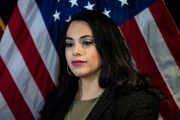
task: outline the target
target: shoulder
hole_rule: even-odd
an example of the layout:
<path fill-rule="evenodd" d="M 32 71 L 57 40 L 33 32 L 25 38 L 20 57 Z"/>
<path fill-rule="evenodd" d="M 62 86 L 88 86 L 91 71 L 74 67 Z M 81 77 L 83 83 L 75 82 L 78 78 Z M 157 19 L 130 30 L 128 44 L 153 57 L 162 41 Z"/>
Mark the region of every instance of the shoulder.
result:
<path fill-rule="evenodd" d="M 116 110 L 117 116 L 120 114 L 125 117 L 129 119 L 140 119 L 153 120 L 158 118 L 159 110 L 160 99 L 154 94 L 150 92 L 143 89 L 131 89 L 124 87 L 126 88 L 119 89 L 116 97 L 116 105 L 114 106 L 119 106 Z M 122 91 L 126 89 L 126 93 L 125 91 Z"/>
<path fill-rule="evenodd" d="M 157 99 L 159 98 L 157 94 L 153 89 L 154 88 L 143 88 L 138 86 L 128 87 L 130 86 L 126 86 L 124 87 L 123 87 L 119 89 L 117 89 L 116 94 L 117 92 L 117 96 L 121 97 L 130 98 L 134 98 L 138 99 L 139 98 L 144 99 L 148 98 Z"/>
<path fill-rule="evenodd" d="M 142 90 L 135 90 L 128 93 L 124 94 L 121 94 L 121 91 L 117 96 L 117 101 L 119 102 L 126 103 L 133 106 L 137 106 L 148 105 L 158 105 L 160 100 L 153 94 L 149 92 Z"/>
<path fill-rule="evenodd" d="M 158 97 L 158 93 L 156 93 L 154 89 L 149 87 L 150 88 L 144 88 L 140 86 L 135 86 L 131 87 L 129 86 L 125 86 L 119 89 L 117 89 L 116 93 L 118 100 L 122 101 L 123 100 L 125 101 L 123 102 L 128 102 L 132 104 L 138 105 L 139 104 L 141 105 L 143 103 L 147 103 L 145 104 L 152 103 L 159 104 L 160 100 L 159 95 Z"/>

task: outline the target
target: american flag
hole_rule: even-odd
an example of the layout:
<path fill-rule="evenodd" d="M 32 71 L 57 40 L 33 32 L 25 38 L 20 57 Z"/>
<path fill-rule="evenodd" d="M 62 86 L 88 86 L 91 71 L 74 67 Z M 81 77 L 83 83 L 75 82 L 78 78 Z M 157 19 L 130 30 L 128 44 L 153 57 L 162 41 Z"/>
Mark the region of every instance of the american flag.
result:
<path fill-rule="evenodd" d="M 57 82 L 59 71 L 59 62 L 58 53 L 60 50 L 58 47 L 60 43 L 62 30 L 65 23 L 69 21 L 72 15 L 81 10 L 86 9 L 100 11 L 115 21 L 124 37 L 137 67 L 143 73 L 149 73 L 152 77 L 152 84 L 160 89 L 167 97 L 167 100 L 161 102 L 159 119 L 168 120 L 175 120 L 175 119 L 180 107 L 180 36 L 179 32 L 162 0 L 48 0 L 50 1 L 42 0 L 18 0 L 7 26 L 3 28 L 3 23 L 0 16 L 0 38 L 1 36 L 0 45 L 0 119 L 5 120 L 31 120 L 38 119 L 40 116 L 39 111 L 41 110 L 45 100 L 48 96 L 58 84 Z"/>

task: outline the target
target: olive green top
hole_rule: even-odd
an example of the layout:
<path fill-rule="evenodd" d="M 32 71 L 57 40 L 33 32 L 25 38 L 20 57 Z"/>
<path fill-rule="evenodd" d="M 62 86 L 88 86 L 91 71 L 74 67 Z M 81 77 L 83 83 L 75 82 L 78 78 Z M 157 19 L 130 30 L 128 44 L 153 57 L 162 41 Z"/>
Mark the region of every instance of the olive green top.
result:
<path fill-rule="evenodd" d="M 66 115 L 65 119 L 63 120 L 85 120 L 88 115 L 92 109 L 93 107 L 96 103 L 100 97 L 99 95 L 98 97 L 88 100 L 81 100 L 75 99 L 72 106 Z"/>

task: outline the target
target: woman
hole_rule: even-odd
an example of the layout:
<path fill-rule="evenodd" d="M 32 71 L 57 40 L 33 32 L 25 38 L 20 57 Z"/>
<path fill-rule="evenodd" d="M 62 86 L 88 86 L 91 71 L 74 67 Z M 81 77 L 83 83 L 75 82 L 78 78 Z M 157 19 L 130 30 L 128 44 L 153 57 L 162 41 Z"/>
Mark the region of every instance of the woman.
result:
<path fill-rule="evenodd" d="M 160 95 L 150 85 L 147 77 L 140 74 L 135 67 L 130 54 L 122 36 L 119 31 L 118 27 L 107 17 L 104 14 L 93 11 L 83 11 L 73 16 L 65 30 L 64 37 L 61 44 L 60 63 L 60 76 L 58 89 L 53 94 L 47 101 L 44 108 L 41 112 L 42 116 L 41 119 L 46 120 L 120 120 L 154 120 L 158 119 L 159 109 L 159 105 Z"/>

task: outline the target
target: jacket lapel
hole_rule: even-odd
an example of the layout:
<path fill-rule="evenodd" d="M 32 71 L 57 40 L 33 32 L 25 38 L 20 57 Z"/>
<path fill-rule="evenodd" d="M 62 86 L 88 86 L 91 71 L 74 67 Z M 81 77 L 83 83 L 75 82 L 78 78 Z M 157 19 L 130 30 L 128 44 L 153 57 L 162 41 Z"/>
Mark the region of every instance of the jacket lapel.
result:
<path fill-rule="evenodd" d="M 87 120 L 99 120 L 99 119 L 103 113 L 113 101 L 115 96 L 115 89 L 111 87 L 110 87 L 106 89 L 99 100 L 93 108 L 86 119 Z"/>

